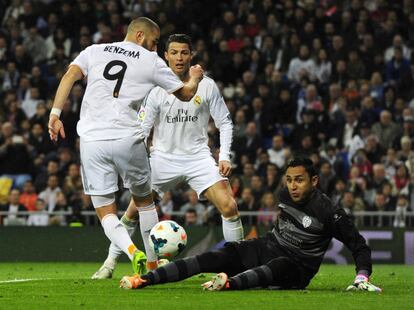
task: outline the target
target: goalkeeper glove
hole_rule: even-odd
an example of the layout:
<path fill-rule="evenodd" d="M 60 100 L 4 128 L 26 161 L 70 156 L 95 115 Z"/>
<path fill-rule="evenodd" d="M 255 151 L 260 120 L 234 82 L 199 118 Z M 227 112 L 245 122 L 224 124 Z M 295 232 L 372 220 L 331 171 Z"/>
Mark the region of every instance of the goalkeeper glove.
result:
<path fill-rule="evenodd" d="M 370 283 L 369 280 L 368 276 L 362 274 L 358 274 L 355 279 L 353 284 L 347 287 L 346 291 L 361 291 L 378 292 L 378 293 L 382 292 L 382 289 Z"/>

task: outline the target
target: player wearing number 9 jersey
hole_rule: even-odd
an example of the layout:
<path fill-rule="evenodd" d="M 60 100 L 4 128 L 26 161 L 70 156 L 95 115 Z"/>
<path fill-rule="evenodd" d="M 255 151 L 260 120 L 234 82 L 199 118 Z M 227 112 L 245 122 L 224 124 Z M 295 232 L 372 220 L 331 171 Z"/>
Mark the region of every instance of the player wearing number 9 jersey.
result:
<path fill-rule="evenodd" d="M 49 133 L 52 140 L 57 142 L 58 136 L 65 137 L 64 128 L 59 118 L 62 107 L 75 81 L 86 78 L 87 85 L 82 104 L 77 130 L 80 137 L 81 168 L 84 191 L 89 195 L 108 238 L 128 255 L 136 273 L 143 273 L 147 266 L 156 267 L 157 258 L 146 242 L 144 244 L 147 256 L 136 248 L 128 233 L 128 227 L 136 225 L 129 218 L 118 219 L 114 193 L 118 190 L 118 175 L 122 178 L 125 187 L 129 189 L 139 212 L 141 231 L 144 242 L 148 240 L 149 230 L 159 221 L 151 195 L 150 171 L 141 128 L 137 115 L 141 102 L 153 87 L 159 86 L 183 100 L 188 100 L 193 97 L 203 76 L 203 71 L 200 66 L 193 66 L 190 70 L 190 80 L 184 83 L 173 73 L 156 53 L 157 44 L 160 33 L 158 25 L 148 18 L 141 17 L 134 20 L 129 24 L 125 41 L 106 44 L 92 45 L 80 53 L 71 64 L 60 82 L 49 119 Z"/>

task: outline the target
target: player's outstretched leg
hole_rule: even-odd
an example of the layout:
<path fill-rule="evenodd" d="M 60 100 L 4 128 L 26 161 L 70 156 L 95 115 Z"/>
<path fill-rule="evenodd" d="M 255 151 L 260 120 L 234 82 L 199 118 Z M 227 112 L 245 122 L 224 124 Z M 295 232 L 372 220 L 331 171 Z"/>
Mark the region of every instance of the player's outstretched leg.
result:
<path fill-rule="evenodd" d="M 229 242 L 234 241 L 239 241 L 244 239 L 244 233 L 242 224 L 238 210 L 237 204 L 232 194 L 228 181 L 223 180 L 214 184 L 206 190 L 204 194 L 209 201 L 218 209 L 222 216 L 222 224 L 224 239 Z"/>
<path fill-rule="evenodd" d="M 241 290 L 259 287 L 278 286 L 282 288 L 301 288 L 301 276 L 300 271 L 297 266 L 286 257 L 279 257 L 281 258 L 276 258 L 263 265 L 250 269 L 229 278 L 226 273 L 220 273 L 214 276 L 211 281 L 206 282 L 201 286 L 206 290 L 210 291 L 231 290 Z"/>
<path fill-rule="evenodd" d="M 232 247 L 228 246 L 219 250 L 208 252 L 198 255 L 177 260 L 160 267 L 141 276 L 123 277 L 120 283 L 120 287 L 127 289 L 135 289 L 147 286 L 179 281 L 183 280 L 197 274 L 204 272 L 214 272 L 225 271 L 230 274 L 236 274 L 242 271 L 243 267 L 241 263 L 236 249 Z"/>
<path fill-rule="evenodd" d="M 91 279 L 107 279 L 112 278 L 113 273 L 115 269 L 119 258 L 122 254 L 122 250 L 112 242 L 108 250 L 108 255 L 106 259 L 100 268 L 92 275 Z M 131 199 L 131 202 L 127 210 L 120 220 L 121 223 L 125 228 L 131 238 L 134 233 L 136 228 L 137 222 L 136 216 L 139 214 L 134 204 Z"/>
<path fill-rule="evenodd" d="M 117 209 L 114 200 L 114 196 L 109 197 L 101 196 L 92 196 L 92 201 L 96 209 L 97 214 L 101 221 L 102 226 L 107 237 L 129 257 L 133 264 L 134 272 L 138 272 L 145 273 L 146 256 L 143 252 L 138 250 L 132 241 L 126 229 L 121 223 L 116 215 Z"/>

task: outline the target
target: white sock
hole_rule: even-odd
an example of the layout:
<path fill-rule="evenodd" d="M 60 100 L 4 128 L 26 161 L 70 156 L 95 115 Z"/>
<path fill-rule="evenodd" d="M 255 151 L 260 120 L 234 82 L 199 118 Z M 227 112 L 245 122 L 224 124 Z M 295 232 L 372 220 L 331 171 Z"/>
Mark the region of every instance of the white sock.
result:
<path fill-rule="evenodd" d="M 136 248 L 129 235 L 125 227 L 121 223 L 118 218 L 115 214 L 108 214 L 102 219 L 101 223 L 105 233 L 109 240 L 120 248 L 123 252 L 127 254 L 130 260 L 132 260 L 133 254 L 135 252 Z"/>
<path fill-rule="evenodd" d="M 154 203 L 153 203 L 145 207 L 138 208 L 139 216 L 140 228 L 141 234 L 143 241 L 148 262 L 153 262 L 158 260 L 157 256 L 149 244 L 149 239 L 150 231 L 155 224 L 159 221 L 157 212 Z"/>
<path fill-rule="evenodd" d="M 224 239 L 229 242 L 232 241 L 239 241 L 244 239 L 244 233 L 242 224 L 241 220 L 239 216 L 235 216 L 230 218 L 224 218 L 222 215 L 222 227 L 223 231 Z"/>
<path fill-rule="evenodd" d="M 117 263 L 117 262 L 123 251 L 117 246 L 113 243 L 111 242 L 108 252 L 108 256 L 104 263 L 104 265 L 108 267 L 109 268 L 114 269 Z M 127 217 L 125 213 L 120 220 L 121 224 L 124 226 L 128 233 L 131 238 L 134 233 L 136 228 L 137 221 L 136 220 L 132 220 Z"/>

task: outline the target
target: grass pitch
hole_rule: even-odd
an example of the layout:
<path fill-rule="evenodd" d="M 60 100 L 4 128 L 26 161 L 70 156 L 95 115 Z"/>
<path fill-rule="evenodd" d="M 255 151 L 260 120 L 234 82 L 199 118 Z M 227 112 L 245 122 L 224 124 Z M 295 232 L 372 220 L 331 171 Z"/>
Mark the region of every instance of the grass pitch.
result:
<path fill-rule="evenodd" d="M 118 289 L 118 281 L 123 275 L 130 273 L 130 264 L 119 264 L 113 279 L 96 281 L 88 279 L 98 267 L 99 263 L 0 263 L 0 309 L 137 309 L 229 309 L 233 310 L 240 309 L 351 309 L 414 309 L 414 267 L 390 265 L 376 265 L 372 282 L 385 290 L 382 294 L 362 292 L 344 292 L 345 288 L 351 283 L 354 277 L 354 266 L 346 266 L 324 265 L 306 291 L 283 291 L 261 290 L 217 292 L 203 292 L 199 285 L 209 279 L 209 275 L 196 276 L 185 281 L 150 287 L 133 291 Z"/>

